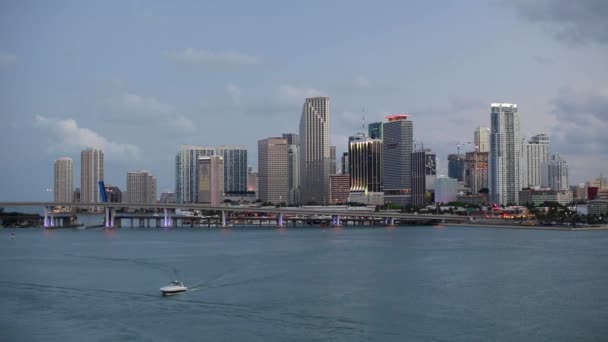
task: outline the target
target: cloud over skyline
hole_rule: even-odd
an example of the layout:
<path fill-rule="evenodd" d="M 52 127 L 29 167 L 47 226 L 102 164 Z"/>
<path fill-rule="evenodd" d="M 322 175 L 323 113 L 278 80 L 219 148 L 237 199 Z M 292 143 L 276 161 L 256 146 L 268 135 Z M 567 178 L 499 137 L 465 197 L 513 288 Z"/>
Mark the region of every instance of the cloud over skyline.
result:
<path fill-rule="evenodd" d="M 544 24 L 551 31 L 558 40 L 570 45 L 583 45 L 591 43 L 608 44 L 608 2 L 604 0 L 536 0 L 532 1 L 526 0 L 505 1 L 506 6 L 513 6 L 519 15 L 530 22 Z"/>
<path fill-rule="evenodd" d="M 79 152 L 84 149 L 90 147 L 101 149 L 108 158 L 124 161 L 134 159 L 139 159 L 140 155 L 140 148 L 131 144 L 119 143 L 111 141 L 91 129 L 80 127 L 74 119 L 59 119 L 36 115 L 33 123 L 40 128 L 49 129 L 52 134 L 52 143 L 48 148 L 49 152 L 55 154 L 71 154 Z"/>

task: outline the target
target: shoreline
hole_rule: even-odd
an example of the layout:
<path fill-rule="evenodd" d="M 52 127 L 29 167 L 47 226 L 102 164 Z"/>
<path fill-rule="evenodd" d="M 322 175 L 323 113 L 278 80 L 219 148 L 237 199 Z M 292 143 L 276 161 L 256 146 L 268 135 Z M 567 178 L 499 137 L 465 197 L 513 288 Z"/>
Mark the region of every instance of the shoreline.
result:
<path fill-rule="evenodd" d="M 517 229 L 532 230 L 546 230 L 569 231 L 608 231 L 608 225 L 603 225 L 583 227 L 561 226 L 531 226 L 511 224 L 494 224 L 490 223 L 486 224 L 480 223 L 469 223 L 441 223 L 440 225 L 455 227 L 489 228 Z"/>

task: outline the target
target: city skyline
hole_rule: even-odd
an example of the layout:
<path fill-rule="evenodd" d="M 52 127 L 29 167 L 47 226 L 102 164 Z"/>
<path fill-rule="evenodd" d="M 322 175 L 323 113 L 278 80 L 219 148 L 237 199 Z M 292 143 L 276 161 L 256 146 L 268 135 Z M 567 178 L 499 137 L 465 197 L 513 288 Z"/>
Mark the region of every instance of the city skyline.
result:
<path fill-rule="evenodd" d="M 274 7 L 271 15 L 266 4 L 218 5 L 211 15 L 204 4 L 194 5 L 187 14 L 182 7 L 159 4 L 32 5 L 15 3 L 1 5 L 0 86 L 0 114 L 6 126 L 0 156 L 13 161 L 0 176 L 0 197 L 6 200 L 51 199 L 53 195 L 44 190 L 53 187 L 52 162 L 63 155 L 78 161 L 80 151 L 90 145 L 105 152 L 105 180 L 125 190 L 124 172 L 135 169 L 147 169 L 157 176 L 159 193 L 175 189 L 175 152 L 183 143 L 198 146 L 245 146 L 250 164 L 256 168 L 258 139 L 296 131 L 302 103 L 306 97 L 327 96 L 332 98 L 331 144 L 339 157 L 348 147 L 348 137 L 369 123 L 378 122 L 391 113 L 411 113 L 416 126 L 415 140 L 434 150 L 444 166 L 448 154 L 456 153 L 456 145 L 469 140 L 474 127 L 489 127 L 488 103 L 505 101 L 519 104 L 522 132 L 527 138 L 544 133 L 551 137 L 551 153 L 560 153 L 568 162 L 570 184 L 577 184 L 608 173 L 607 129 L 608 75 L 604 61 L 607 57 L 606 8 L 585 0 L 568 5 L 554 0 L 536 4 L 471 1 L 467 6 L 420 3 L 391 3 L 386 6 L 325 4 L 325 12 L 317 14 L 317 25 L 294 24 L 314 6 Z M 317 49 L 308 49 L 302 42 L 321 34 L 325 39 Z M 74 184 L 80 184 L 80 165 L 75 165 Z M 200 32 L 218 31 L 216 37 L 200 36 Z M 501 47 L 512 41 L 512 54 Z"/>

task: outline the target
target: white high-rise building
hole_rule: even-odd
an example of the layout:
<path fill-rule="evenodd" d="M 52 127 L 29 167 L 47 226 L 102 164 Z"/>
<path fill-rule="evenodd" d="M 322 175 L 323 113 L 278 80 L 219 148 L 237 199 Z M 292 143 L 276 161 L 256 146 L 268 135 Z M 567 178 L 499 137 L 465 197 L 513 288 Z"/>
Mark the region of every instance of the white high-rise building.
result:
<path fill-rule="evenodd" d="M 306 204 L 310 203 L 325 204 L 331 202 L 329 197 L 330 153 L 330 97 L 315 97 L 306 99 L 303 107 L 299 130 L 300 134 L 300 170 L 301 192 L 301 203 Z"/>
<path fill-rule="evenodd" d="M 554 190 L 569 190 L 568 167 L 566 160 L 562 158 L 559 153 L 552 155 L 550 160 L 547 161 L 542 164 L 542 186 Z"/>
<path fill-rule="evenodd" d="M 208 156 L 213 156 L 217 154 L 216 148 L 208 147 L 203 147 L 187 145 L 182 145 L 181 150 L 176 154 L 176 199 L 177 203 L 196 203 L 198 196 L 198 167 L 197 162 L 199 157 Z"/>
<path fill-rule="evenodd" d="M 258 198 L 263 202 L 268 202 L 276 204 L 287 203 L 289 191 L 288 184 L 288 151 L 287 138 L 271 137 L 264 139 L 258 141 Z"/>
<path fill-rule="evenodd" d="M 437 177 L 435 184 L 435 203 L 448 203 L 457 201 L 459 184 L 457 179 L 441 175 Z"/>
<path fill-rule="evenodd" d="M 474 142 L 476 150 L 474 151 L 479 152 L 489 152 L 490 148 L 490 129 L 485 127 L 478 127 L 474 132 Z"/>
<path fill-rule="evenodd" d="M 54 165 L 54 202 L 72 202 L 74 193 L 74 183 L 73 185 L 74 171 L 73 160 L 68 157 L 63 157 L 55 160 Z"/>
<path fill-rule="evenodd" d="M 157 188 L 156 185 L 156 178 L 152 175 L 150 171 L 143 170 L 139 171 L 132 171 L 127 173 L 127 203 L 156 203 Z"/>
<path fill-rule="evenodd" d="M 490 202 L 503 205 L 519 203 L 519 192 L 522 188 L 522 140 L 520 132 L 520 126 L 519 117 L 516 104 L 502 103 L 493 103 L 491 106 L 491 123 L 490 144 L 489 167 L 489 182 Z"/>
<path fill-rule="evenodd" d="M 523 186 L 532 188 L 541 186 L 541 167 L 549 158 L 549 136 L 546 134 L 539 134 L 532 137 L 529 141 L 524 144 L 525 150 L 526 163 L 525 165 L 527 174 Z"/>
<path fill-rule="evenodd" d="M 99 188 L 99 181 L 104 180 L 104 155 L 101 150 L 93 148 L 89 148 L 81 151 L 81 188 L 80 186 L 81 196 L 80 201 L 84 203 L 94 203 L 101 202 L 101 196 Z"/>

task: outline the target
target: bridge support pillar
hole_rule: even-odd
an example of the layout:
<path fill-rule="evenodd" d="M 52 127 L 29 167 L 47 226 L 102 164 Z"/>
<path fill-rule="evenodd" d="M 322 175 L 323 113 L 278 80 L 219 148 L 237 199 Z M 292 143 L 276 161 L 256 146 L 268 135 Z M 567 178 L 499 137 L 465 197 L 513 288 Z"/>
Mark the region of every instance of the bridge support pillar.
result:
<path fill-rule="evenodd" d="M 279 213 L 277 217 L 277 227 L 284 227 L 283 213 Z"/>
<path fill-rule="evenodd" d="M 342 226 L 341 219 L 340 215 L 333 215 L 332 218 L 332 226 L 334 227 L 338 227 Z"/>
<path fill-rule="evenodd" d="M 221 213 L 221 227 L 227 227 L 227 215 L 226 211 L 222 210 Z"/>
<path fill-rule="evenodd" d="M 104 214 L 105 220 L 105 228 L 113 228 L 114 226 L 114 218 L 115 216 L 114 209 L 109 207 L 105 207 L 105 216 Z"/>

